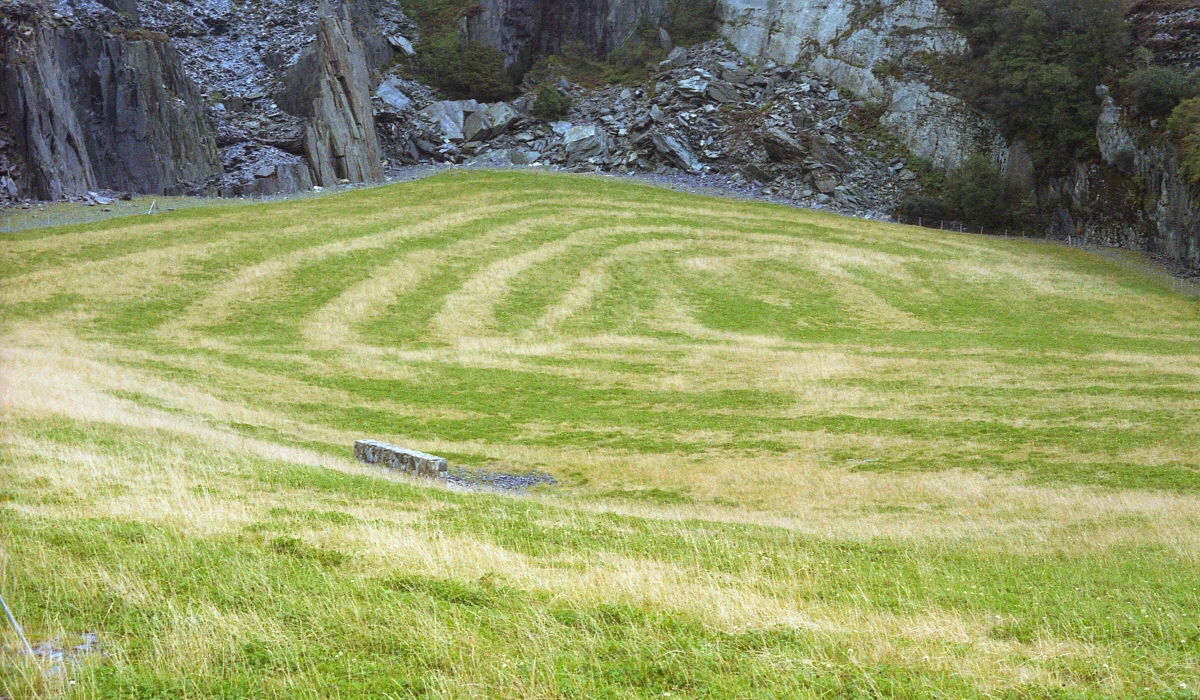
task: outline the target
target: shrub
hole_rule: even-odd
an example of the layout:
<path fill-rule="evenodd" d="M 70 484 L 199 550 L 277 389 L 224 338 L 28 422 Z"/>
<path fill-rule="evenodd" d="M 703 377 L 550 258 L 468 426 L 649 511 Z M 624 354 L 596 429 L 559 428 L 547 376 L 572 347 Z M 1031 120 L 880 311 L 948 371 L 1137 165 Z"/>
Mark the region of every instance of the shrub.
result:
<path fill-rule="evenodd" d="M 668 0 L 661 25 L 670 35 L 675 45 L 686 46 L 719 38 L 718 29 L 720 21 L 716 0 Z"/>
<path fill-rule="evenodd" d="M 573 82 L 589 87 L 598 87 L 609 83 L 613 74 L 613 65 L 597 57 L 582 41 L 573 38 L 564 40 L 560 53 L 546 57 L 535 65 L 528 75 L 537 80 L 553 80 L 555 76 L 566 76 Z"/>
<path fill-rule="evenodd" d="M 903 200 L 898 209 L 898 213 L 910 217 L 919 217 L 932 221 L 951 218 L 948 208 L 942 201 L 931 197 L 919 195 L 912 195 Z"/>
<path fill-rule="evenodd" d="M 1192 98 L 1182 101 L 1172 112 L 1167 123 L 1168 130 L 1178 143 L 1180 147 L 1181 171 L 1192 185 L 1200 184 L 1200 98 Z"/>
<path fill-rule="evenodd" d="M 1062 172 L 1076 158 L 1096 151 L 1095 125 L 1100 103 L 1094 91 L 1127 56 L 1129 35 L 1122 0 L 944 0 L 944 5 L 967 34 L 971 50 L 939 72 L 964 99 L 997 119 L 1006 138 L 1026 140 L 1038 171 L 1049 177 Z"/>
<path fill-rule="evenodd" d="M 891 78 L 897 80 L 903 80 L 905 75 L 902 65 L 895 61 L 889 60 L 874 66 L 871 70 L 873 74 L 877 79 L 882 80 L 886 78 Z"/>
<path fill-rule="evenodd" d="M 609 82 L 633 83 L 642 83 L 648 80 L 651 72 L 647 65 L 657 64 L 667 56 L 661 46 L 658 26 L 647 21 L 643 20 L 628 41 L 609 55 L 608 62 L 612 67 L 609 77 Z"/>
<path fill-rule="evenodd" d="M 570 97 L 561 93 L 552 85 L 544 82 L 538 89 L 533 107 L 534 116 L 543 121 L 549 121 L 561 118 L 568 113 L 572 105 L 572 101 Z"/>
<path fill-rule="evenodd" d="M 418 56 L 422 78 L 454 98 L 473 98 L 485 101 L 503 100 L 513 95 L 514 87 L 506 67 L 504 54 L 495 48 L 480 42 L 473 42 L 463 45 L 454 33 L 448 32 L 423 42 Z"/>
<path fill-rule="evenodd" d="M 956 215 L 968 221 L 986 225 L 994 225 L 1004 221 L 1004 187 L 998 166 L 995 162 L 983 155 L 975 155 L 948 173 L 943 194 L 943 201 L 946 207 Z"/>
<path fill-rule="evenodd" d="M 1124 87 L 1132 104 L 1140 115 L 1147 118 L 1161 118 L 1169 115 L 1175 107 L 1183 101 L 1197 96 L 1200 92 L 1200 82 L 1197 75 L 1176 67 L 1150 66 L 1130 75 L 1124 82 Z"/>

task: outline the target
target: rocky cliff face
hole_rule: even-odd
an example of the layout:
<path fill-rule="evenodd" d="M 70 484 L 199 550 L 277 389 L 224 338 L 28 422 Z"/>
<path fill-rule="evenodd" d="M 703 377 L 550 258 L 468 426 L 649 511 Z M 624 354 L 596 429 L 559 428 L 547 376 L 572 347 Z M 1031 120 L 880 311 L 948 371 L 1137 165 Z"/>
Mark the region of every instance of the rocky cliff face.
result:
<path fill-rule="evenodd" d="M 926 62 L 967 50 L 967 39 L 951 25 L 949 18 L 933 0 L 719 0 L 724 35 L 744 55 L 789 65 L 799 62 L 863 98 L 886 106 L 882 120 L 912 151 L 942 167 L 953 167 L 974 153 L 983 152 L 1000 156 L 1006 145 L 989 122 L 954 97 L 934 89 L 926 78 Z"/>
<path fill-rule="evenodd" d="M 524 50 L 537 55 L 558 53 L 565 41 L 573 39 L 581 41 L 599 55 L 606 55 L 623 45 L 632 35 L 638 24 L 644 20 L 657 24 L 663 13 L 666 0 L 482 0 L 479 6 L 481 11 L 466 20 L 463 28 L 469 40 L 483 42 L 502 50 L 512 63 Z"/>
<path fill-rule="evenodd" d="M 1131 122 L 1102 86 L 1103 106 L 1097 126 L 1097 139 L 1103 162 L 1078 164 L 1069 176 L 1052 182 L 1043 198 L 1055 205 L 1056 216 L 1050 233 L 1059 237 L 1072 236 L 1099 243 L 1158 253 L 1194 268 L 1200 267 L 1200 215 L 1194 190 L 1180 172 L 1178 148 L 1169 140 Z"/>
<path fill-rule="evenodd" d="M 354 35 L 348 14 L 338 17 L 326 12 L 318 21 L 316 40 L 305 51 L 285 79 L 285 86 L 276 96 L 276 101 L 284 110 L 304 119 L 304 149 L 318 184 L 331 186 L 343 181 L 354 183 L 379 181 L 383 179 L 380 150 L 370 97 L 369 71 L 363 47 Z"/>
<path fill-rule="evenodd" d="M 37 197 L 51 199 L 83 194 L 92 189 L 114 189 L 153 193 L 184 192 L 199 186 L 222 170 L 212 129 L 208 126 L 198 90 L 184 72 L 176 51 L 165 36 L 119 30 L 115 33 L 98 26 L 70 25 L 43 14 L 40 7 L 24 5 L 7 11 L 5 32 L 0 42 L 5 59 L 0 71 L 4 108 L 16 153 L 24 166 L 16 187 Z"/>

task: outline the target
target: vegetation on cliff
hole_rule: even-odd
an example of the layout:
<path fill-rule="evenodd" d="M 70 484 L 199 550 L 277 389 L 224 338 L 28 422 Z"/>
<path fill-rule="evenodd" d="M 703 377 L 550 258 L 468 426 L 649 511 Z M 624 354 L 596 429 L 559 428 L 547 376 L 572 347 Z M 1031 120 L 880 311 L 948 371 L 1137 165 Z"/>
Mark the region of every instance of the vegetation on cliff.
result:
<path fill-rule="evenodd" d="M 457 24 L 483 11 L 478 3 L 465 0 L 412 0 L 404 8 L 421 28 L 424 39 L 418 47 L 419 74 L 424 81 L 454 98 L 474 98 L 486 101 L 509 98 L 527 74 L 537 81 L 564 74 L 575 82 L 589 86 L 597 86 L 613 82 L 640 83 L 650 79 L 648 67 L 664 59 L 667 52 L 660 38 L 659 28 L 667 30 L 673 45 L 687 46 L 718 38 L 719 17 L 715 0 L 668 0 L 661 17 L 644 19 L 629 38 L 610 52 L 599 51 L 577 35 L 570 33 L 560 38 L 560 52 L 551 56 L 534 55 L 531 45 L 511 60 L 499 50 L 479 42 L 463 42 Z"/>
<path fill-rule="evenodd" d="M 0 589 L 31 637 L 69 650 L 79 632 L 98 632 L 101 650 L 45 676 L 6 625 L 0 636 L 0 695 L 7 697 L 271 698 L 364 697 L 610 698 L 723 697 L 1188 698 L 1200 682 L 1200 430 L 1200 306 L 1110 261 L 1073 249 L 885 224 L 745 201 L 706 198 L 608 179 L 505 172 L 463 172 L 405 184 L 295 202 L 206 208 L 7 236 L 0 258 Z M 352 441 L 369 436 L 435 453 L 467 467 L 498 463 L 553 473 L 561 485 L 523 498 L 457 493 L 350 461 Z"/>
<path fill-rule="evenodd" d="M 1119 0 L 942 0 L 967 36 L 971 50 L 942 73 L 966 100 L 994 118 L 1008 139 L 1022 139 L 1027 143 L 1039 174 L 1044 178 L 1063 172 L 1071 162 L 1096 156 L 1095 129 L 1100 103 L 1094 88 L 1119 76 L 1129 53 L 1129 32 L 1124 19 L 1124 4 Z"/>

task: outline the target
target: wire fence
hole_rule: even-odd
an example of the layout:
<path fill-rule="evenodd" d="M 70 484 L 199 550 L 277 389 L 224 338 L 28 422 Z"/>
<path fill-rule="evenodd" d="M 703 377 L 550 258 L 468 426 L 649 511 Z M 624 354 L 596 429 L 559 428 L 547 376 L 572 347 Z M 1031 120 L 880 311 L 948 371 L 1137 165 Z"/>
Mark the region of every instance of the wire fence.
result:
<path fill-rule="evenodd" d="M 1071 236 L 1065 239 L 1047 238 L 1043 236 L 1030 236 L 1026 231 L 1004 228 L 988 228 L 963 222 L 897 214 L 895 218 L 900 223 L 934 229 L 1000 238 L 1022 238 L 1034 243 L 1070 247 L 1094 253 L 1123 267 L 1134 270 L 1159 282 L 1173 291 L 1200 299 L 1200 276 L 1187 276 L 1175 273 L 1166 265 L 1157 263 L 1141 254 L 1130 249 L 1089 242 L 1082 238 Z"/>
<path fill-rule="evenodd" d="M 339 185 L 320 189 L 270 195 L 260 195 L 229 198 L 213 197 L 136 196 L 131 200 L 119 200 L 104 204 L 90 204 L 84 201 L 37 204 L 28 209 L 12 208 L 0 212 L 0 233 L 17 233 L 34 229 L 95 223 L 111 219 L 135 216 L 152 216 L 166 212 L 199 207 L 228 206 L 286 201 L 306 200 L 329 194 L 351 190 L 368 189 L 434 175 L 449 169 L 442 165 L 411 166 L 394 172 L 383 182 Z"/>
<path fill-rule="evenodd" d="M 138 197 L 131 201 L 114 201 L 108 204 L 89 204 L 85 202 L 63 202 L 38 204 L 28 209 L 15 208 L 0 213 L 0 233 L 16 233 L 37 229 L 95 223 L 117 218 L 140 216 L 152 216 L 166 212 L 200 207 L 237 205 L 312 198 L 321 194 L 314 192 L 302 192 L 282 195 L 229 198 L 203 197 L 166 197 L 158 198 Z"/>

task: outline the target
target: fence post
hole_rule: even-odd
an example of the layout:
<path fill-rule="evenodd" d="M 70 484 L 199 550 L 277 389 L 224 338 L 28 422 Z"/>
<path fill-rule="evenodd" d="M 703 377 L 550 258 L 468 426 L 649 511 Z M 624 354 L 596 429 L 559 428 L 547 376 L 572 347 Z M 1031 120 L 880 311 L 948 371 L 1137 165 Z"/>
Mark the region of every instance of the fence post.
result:
<path fill-rule="evenodd" d="M 918 219 L 918 227 L 923 226 L 923 217 L 919 216 Z"/>

